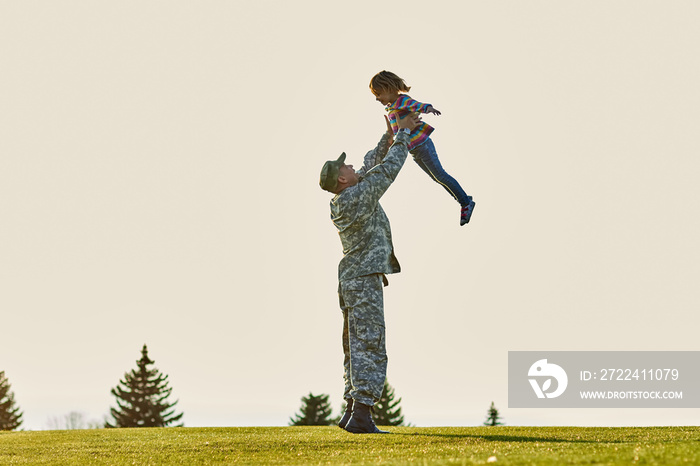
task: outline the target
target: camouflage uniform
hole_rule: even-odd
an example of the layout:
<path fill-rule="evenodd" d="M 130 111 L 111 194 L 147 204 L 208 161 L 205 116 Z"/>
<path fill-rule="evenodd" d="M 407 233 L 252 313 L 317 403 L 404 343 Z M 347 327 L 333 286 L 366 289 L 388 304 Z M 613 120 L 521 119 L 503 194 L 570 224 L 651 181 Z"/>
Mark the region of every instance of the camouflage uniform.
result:
<path fill-rule="evenodd" d="M 365 156 L 363 167 L 357 171 L 359 181 L 356 185 L 344 189 L 331 200 L 331 219 L 338 229 L 344 255 L 339 265 L 339 300 L 344 320 L 343 337 L 345 397 L 370 406 L 380 399 L 386 374 L 387 360 L 385 345 L 385 329 L 383 305 L 383 286 L 388 284 L 385 274 L 400 272 L 400 266 L 394 254 L 389 221 L 378 201 L 397 176 L 407 157 L 408 134 L 401 132 L 397 136 L 394 144 L 390 149 L 391 135 L 385 133 L 377 146 Z"/>

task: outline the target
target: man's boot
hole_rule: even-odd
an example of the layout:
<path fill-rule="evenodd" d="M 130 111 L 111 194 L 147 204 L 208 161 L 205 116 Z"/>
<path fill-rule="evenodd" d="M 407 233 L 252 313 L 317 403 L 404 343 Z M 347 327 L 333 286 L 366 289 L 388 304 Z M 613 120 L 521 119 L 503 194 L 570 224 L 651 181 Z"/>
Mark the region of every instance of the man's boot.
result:
<path fill-rule="evenodd" d="M 351 417 L 353 409 L 354 400 L 351 398 L 347 400 L 346 399 L 347 406 L 344 414 L 339 422 L 338 426 L 344 430 L 349 421 Z"/>
<path fill-rule="evenodd" d="M 370 406 L 355 401 L 354 405 L 352 415 L 345 428 L 346 431 L 353 433 L 364 433 L 387 434 L 390 432 L 378 430 L 371 416 L 370 410 Z"/>

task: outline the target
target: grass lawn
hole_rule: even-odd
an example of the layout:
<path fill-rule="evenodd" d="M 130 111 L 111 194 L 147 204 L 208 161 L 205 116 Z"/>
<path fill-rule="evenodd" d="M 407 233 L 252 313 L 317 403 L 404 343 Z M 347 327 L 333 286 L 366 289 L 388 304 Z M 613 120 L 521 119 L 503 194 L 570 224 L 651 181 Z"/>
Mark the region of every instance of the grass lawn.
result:
<path fill-rule="evenodd" d="M 351 435 L 335 427 L 172 428 L 120 429 L 19 432 L 0 432 L 0 464 L 111 464 L 232 464 L 412 464 L 421 465 L 502 464 L 516 465 L 525 464 L 700 464 L 700 427 L 583 428 L 579 427 L 502 427 L 390 428 L 392 435 Z"/>

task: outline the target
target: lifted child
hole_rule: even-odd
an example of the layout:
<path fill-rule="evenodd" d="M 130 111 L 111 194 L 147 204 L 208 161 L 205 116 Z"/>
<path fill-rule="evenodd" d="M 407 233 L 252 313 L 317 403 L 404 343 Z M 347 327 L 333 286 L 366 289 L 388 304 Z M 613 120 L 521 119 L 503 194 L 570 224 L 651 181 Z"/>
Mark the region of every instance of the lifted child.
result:
<path fill-rule="evenodd" d="M 467 195 L 458 182 L 443 169 L 430 136 L 434 128 L 423 122 L 411 132 L 408 149 L 414 160 L 432 179 L 444 187 L 461 205 L 460 220 L 460 226 L 469 223 L 475 204 L 471 196 Z M 410 90 L 402 78 L 391 72 L 381 71 L 372 78 L 369 86 L 377 101 L 385 105 L 394 135 L 399 131 L 397 120 L 413 113 L 431 113 L 439 116 L 441 113 L 431 105 L 415 101 L 406 94 L 401 93 Z"/>

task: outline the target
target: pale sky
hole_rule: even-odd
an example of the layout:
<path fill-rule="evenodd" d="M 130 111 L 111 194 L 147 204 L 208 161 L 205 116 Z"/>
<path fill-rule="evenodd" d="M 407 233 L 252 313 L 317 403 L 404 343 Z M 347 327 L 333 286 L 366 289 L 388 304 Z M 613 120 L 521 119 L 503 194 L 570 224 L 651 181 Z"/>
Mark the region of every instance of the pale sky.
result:
<path fill-rule="evenodd" d="M 186 426 L 286 425 L 306 393 L 328 393 L 337 413 L 342 400 L 342 319 L 337 300 L 337 267 L 342 247 L 329 217 L 329 194 L 317 187 L 321 164 L 345 151 L 357 167 L 384 131 L 383 108 L 367 89 L 370 78 L 383 68 L 399 74 L 412 88 L 410 96 L 439 108 L 443 115 L 424 118 L 436 128 L 433 138 L 442 164 L 478 202 L 470 225 L 459 227 L 459 205 L 410 160 L 383 199 L 402 269 L 385 291 L 389 382 L 396 388 L 407 421 L 419 426 L 480 425 L 492 400 L 508 425 L 698 425 L 700 410 L 624 409 L 508 409 L 507 404 L 507 351 L 520 350 L 699 350 L 700 258 L 698 215 L 700 156 L 700 4 L 692 1 L 438 1 L 434 2 L 224 1 L 0 1 L 0 369 L 5 371 L 24 416 L 24 429 L 45 429 L 48 419 L 76 411 L 99 420 L 116 404 L 109 391 L 136 363 L 145 342 L 159 370 L 168 374 Z"/>

